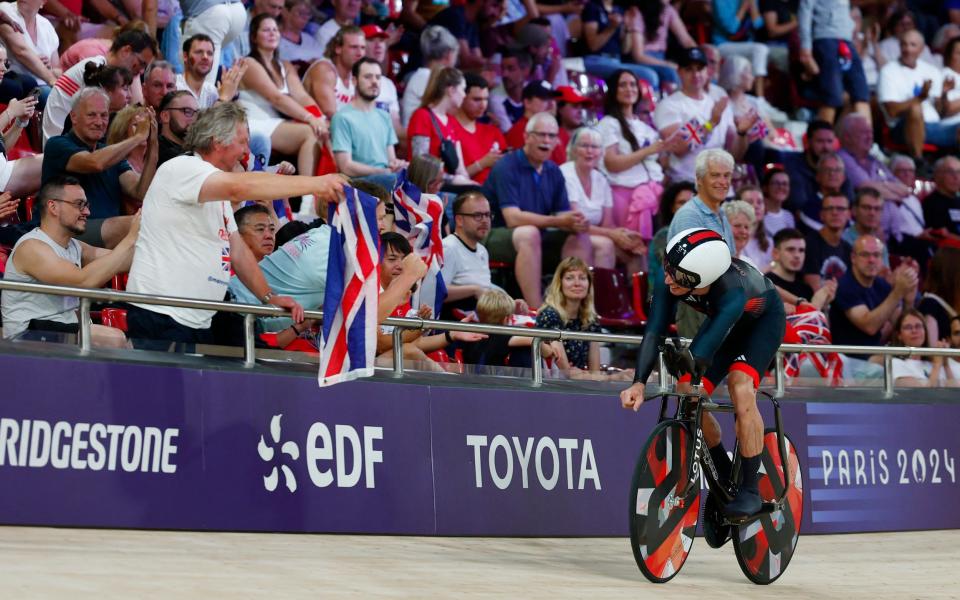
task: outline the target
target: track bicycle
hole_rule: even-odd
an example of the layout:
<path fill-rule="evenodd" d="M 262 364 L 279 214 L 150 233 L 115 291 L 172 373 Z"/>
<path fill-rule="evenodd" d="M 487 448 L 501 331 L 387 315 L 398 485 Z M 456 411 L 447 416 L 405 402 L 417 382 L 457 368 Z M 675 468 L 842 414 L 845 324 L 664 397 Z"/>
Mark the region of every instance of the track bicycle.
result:
<path fill-rule="evenodd" d="M 758 394 L 773 403 L 775 426 L 764 431 L 759 486 L 763 507 L 759 513 L 743 519 L 729 520 L 720 509 L 736 495 L 740 469 L 739 442 L 735 445 L 730 481 L 722 481 L 703 438 L 700 424 L 702 412 L 734 413 L 733 403 L 714 402 L 699 385 L 689 393 L 659 390 L 645 400 L 661 399 L 658 423 L 640 453 L 632 478 L 630 501 L 630 538 L 635 560 L 642 573 L 653 583 L 666 583 L 678 573 L 687 559 L 695 536 L 701 503 L 701 476 L 710 492 L 704 506 L 704 518 L 714 520 L 720 531 L 729 528 L 738 562 L 745 576 L 756 584 L 769 584 L 776 580 L 788 566 L 796 548 L 802 519 L 803 501 L 802 478 L 797 450 L 784 430 L 778 399 L 761 389 Z M 675 364 L 680 351 L 678 342 L 676 346 L 666 345 L 662 347 L 668 365 Z M 668 416 L 669 399 L 677 399 L 673 416 Z"/>

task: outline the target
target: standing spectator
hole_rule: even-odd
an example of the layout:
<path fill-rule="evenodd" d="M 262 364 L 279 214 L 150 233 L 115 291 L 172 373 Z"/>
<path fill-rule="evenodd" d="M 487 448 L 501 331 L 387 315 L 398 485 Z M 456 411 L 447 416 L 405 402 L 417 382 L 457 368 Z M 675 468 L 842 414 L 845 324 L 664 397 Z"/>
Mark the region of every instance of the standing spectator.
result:
<path fill-rule="evenodd" d="M 264 205 L 256 203 L 241 208 L 234 213 L 234 217 L 238 232 L 258 263 L 266 256 L 272 253 L 275 249 L 275 237 L 277 226 L 271 211 Z"/>
<path fill-rule="evenodd" d="M 823 224 L 819 231 L 806 233 L 806 256 L 804 266 L 804 281 L 816 291 L 828 280 L 839 280 L 847 271 L 850 265 L 852 248 L 850 244 L 841 238 L 850 218 L 849 201 L 845 195 L 840 193 L 828 193 L 823 198 L 820 218 Z"/>
<path fill-rule="evenodd" d="M 583 30 L 582 37 L 586 50 L 583 54 L 584 66 L 588 72 L 602 78 L 606 78 L 616 70 L 627 69 L 659 90 L 659 77 L 656 70 L 648 66 L 622 61 L 622 54 L 629 51 L 632 40 L 629 36 L 635 33 L 624 26 L 624 9 L 612 0 L 590 0 L 583 9 L 581 16 Z M 639 16 L 634 7 L 630 25 L 632 27 Z"/>
<path fill-rule="evenodd" d="M 364 56 L 366 49 L 365 38 L 360 28 L 351 25 L 339 29 L 327 45 L 324 54 L 324 58 L 313 63 L 303 75 L 303 85 L 326 116 L 332 118 L 336 111 L 350 102 L 355 95 L 355 81 L 352 76 L 353 65 Z"/>
<path fill-rule="evenodd" d="M 538 312 L 536 323 L 536 328 L 556 329 L 568 331 L 600 332 L 594 305 L 593 277 L 587 264 L 577 257 L 569 257 L 561 261 L 546 292 L 545 302 Z M 600 368 L 599 343 L 569 340 L 544 343 L 543 358 L 555 358 L 560 369 L 565 371 L 574 370 L 598 372 Z"/>
<path fill-rule="evenodd" d="M 696 186 L 691 182 L 681 181 L 670 184 L 666 187 L 661 197 L 660 205 L 657 215 L 659 227 L 649 244 L 648 266 L 650 289 L 652 290 L 654 285 L 664 280 L 663 266 L 667 241 L 669 226 L 676 212 L 696 195 Z"/>
<path fill-rule="evenodd" d="M 133 30 L 123 33 L 116 38 L 107 55 L 92 57 L 79 62 L 61 75 L 56 82 L 48 98 L 43 115 L 43 133 L 44 141 L 61 134 L 67 116 L 71 109 L 74 96 L 86 86 L 83 77 L 88 63 L 103 64 L 128 69 L 137 79 L 146 66 L 152 62 L 156 53 L 156 43 L 149 35 L 140 31 Z M 134 101 L 139 101 L 143 98 L 133 95 Z"/>
<path fill-rule="evenodd" d="M 43 110 L 48 95 L 57 78 L 62 74 L 60 67 L 58 47 L 59 39 L 53 25 L 44 16 L 37 14 L 44 4 L 35 0 L 19 0 L 15 3 L 7 2 L 0 4 L 0 12 L 4 13 L 12 23 L 0 23 L 0 39 L 10 54 L 10 69 L 23 77 L 25 81 L 40 88 L 41 92 L 38 109 Z M 13 22 L 19 27 L 19 31 L 12 26 Z"/>
<path fill-rule="evenodd" d="M 242 156 L 248 152 L 248 133 L 245 111 L 236 103 L 220 103 L 202 113 L 187 133 L 186 146 L 193 154 L 178 157 L 166 162 L 157 174 L 162 185 L 151 186 L 144 203 L 143 221 L 127 288 L 131 292 L 222 300 L 229 284 L 229 273 L 232 268 L 247 288 L 264 303 L 290 309 L 295 322 L 303 321 L 302 307 L 289 297 L 275 295 L 269 288 L 252 254 L 237 231 L 229 201 L 252 200 L 256 201 L 314 193 L 330 201 L 342 195 L 341 176 L 312 177 L 279 175 L 264 173 L 234 173 Z M 211 311 L 149 305 L 132 305 L 127 314 L 130 337 L 141 340 L 168 340 L 190 344 L 210 341 Z M 167 348 L 165 344 L 144 346 Z"/>
<path fill-rule="evenodd" d="M 753 207 L 755 221 L 750 238 L 744 250 L 745 255 L 749 257 L 762 273 L 769 269 L 772 258 L 772 246 L 769 236 L 766 231 L 765 221 L 766 217 L 765 208 L 765 203 L 762 191 L 758 186 L 748 185 L 738 188 L 737 197 Z"/>
<path fill-rule="evenodd" d="M 158 148 L 158 167 L 169 160 L 184 153 L 184 147 L 186 132 L 195 120 L 199 111 L 199 107 L 193 94 L 185 90 L 177 90 L 166 95 L 161 102 L 158 114 L 160 125 Z"/>
<path fill-rule="evenodd" d="M 312 17 L 312 3 L 308 0 L 287 0 L 280 18 L 281 36 L 278 52 L 281 60 L 291 62 L 299 62 L 310 63 L 323 57 L 325 47 L 314 37 L 307 32 L 306 28 Z"/>
<path fill-rule="evenodd" d="M 466 85 L 464 101 L 454 114 L 453 126 L 459 129 L 457 136 L 460 141 L 462 153 L 468 177 L 481 184 L 485 182 L 493 166 L 504 154 L 507 149 L 507 144 L 503 135 L 497 127 L 477 121 L 486 114 L 489 96 L 488 82 L 480 76 L 468 73 L 465 77 Z"/>
<path fill-rule="evenodd" d="M 484 186 L 484 193 L 494 208 L 494 226 L 484 242 L 493 261 L 513 263 L 515 275 L 525 301 L 531 306 L 539 306 L 542 300 L 541 283 L 543 259 L 555 260 L 561 256 L 590 256 L 589 237 L 584 235 L 590 226 L 582 213 L 570 210 L 564 178 L 558 166 L 548 159 L 558 140 L 558 126 L 554 117 L 548 113 L 538 113 L 528 122 L 525 143 L 522 149 L 511 152 L 496 164 Z"/>
<path fill-rule="evenodd" d="M 568 149 L 569 161 L 561 165 L 560 169 L 564 177 L 571 210 L 582 212 L 589 224 L 588 232 L 592 251 L 590 265 L 606 268 L 613 268 L 618 257 L 627 266 L 628 273 L 634 273 L 643 269 L 643 254 L 646 248 L 641 234 L 627 228 L 617 226 L 614 219 L 613 193 L 607 179 L 598 168 L 602 157 L 602 133 L 590 128 L 583 128 L 574 133 Z M 632 78 L 632 74 L 625 73 Z"/>
<path fill-rule="evenodd" d="M 634 62 L 652 68 L 657 74 L 665 93 L 672 93 L 679 84 L 679 78 L 677 74 L 677 64 L 666 59 L 668 33 L 672 33 L 683 48 L 689 48 L 697 46 L 675 8 L 665 0 L 652 0 L 647 2 L 638 3 L 639 7 L 626 13 L 627 34 L 630 39 L 629 46 L 629 53 Z"/>
<path fill-rule="evenodd" d="M 499 86 L 490 92 L 490 117 L 493 123 L 503 132 L 507 132 L 524 114 L 523 92 L 528 81 L 531 77 L 533 64 L 531 56 L 525 50 L 506 48 L 502 54 L 500 67 L 501 77 L 501 82 Z"/>
<path fill-rule="evenodd" d="M 727 93 L 735 117 L 742 117 L 752 113 L 758 115 L 757 123 L 746 133 L 749 146 L 745 161 L 759 168 L 763 161 L 766 144 L 774 145 L 773 138 L 776 128 L 772 120 L 777 111 L 761 96 L 755 96 L 749 92 L 755 80 L 750 63 L 745 57 L 735 55 L 726 58 L 721 66 L 718 83 Z"/>
<path fill-rule="evenodd" d="M 858 238 L 865 235 L 873 236 L 884 242 L 886 238 L 881 226 L 881 216 L 884 204 L 877 190 L 869 186 L 863 186 L 857 190 L 852 207 L 853 222 L 844 231 L 842 238 L 853 246 Z M 885 244 L 883 248 L 882 265 L 887 268 L 890 266 L 888 251 Z"/>
<path fill-rule="evenodd" d="M 756 0 L 739 1 L 735 0 L 712 0 L 713 16 L 712 40 L 725 60 L 735 56 L 740 56 L 750 61 L 755 79 L 755 89 L 757 97 L 763 97 L 765 93 L 765 81 L 767 74 L 769 48 L 766 44 L 752 41 L 753 36 L 752 31 L 761 29 L 763 22 Z"/>
<path fill-rule="evenodd" d="M 390 117 L 396 134 L 401 143 L 405 140 L 406 136 L 405 128 L 401 122 L 399 99 L 396 86 L 392 79 L 388 76 L 388 51 L 387 39 L 391 36 L 377 25 L 366 25 L 361 28 L 364 34 L 366 42 L 366 49 L 365 56 L 373 59 L 379 63 L 381 67 L 382 76 L 380 80 L 380 92 L 375 104 L 378 109 L 386 111 Z"/>
<path fill-rule="evenodd" d="M 319 140 L 326 135 L 328 128 L 327 119 L 315 115 L 318 110 L 313 100 L 305 91 L 292 64 L 280 61 L 276 55 L 276 50 L 279 43 L 279 31 L 273 18 L 267 15 L 259 15 L 252 20 L 250 31 L 251 59 L 242 80 L 240 103 L 246 110 L 251 132 L 270 139 L 272 149 L 285 154 L 296 155 L 298 173 L 305 175 L 314 173 L 317 162 Z"/>
<path fill-rule="evenodd" d="M 638 232 L 645 241 L 653 237 L 653 218 L 657 211 L 660 197 L 663 191 L 663 171 L 659 162 L 660 152 L 677 150 L 686 144 L 676 131 L 669 140 L 661 139 L 660 134 L 637 116 L 637 109 L 641 99 L 638 79 L 630 71 L 618 70 L 611 75 L 607 83 L 607 92 L 604 102 L 604 116 L 597 127 L 602 137 L 603 158 L 601 169 L 609 180 L 613 196 L 613 222 L 616 226 Z"/>
<path fill-rule="evenodd" d="M 521 118 L 517 120 L 505 135 L 506 142 L 509 148 L 518 148 L 523 146 L 527 123 L 532 116 L 541 112 L 555 113 L 555 100 L 561 95 L 548 82 L 539 80 L 528 83 L 524 88 L 522 96 L 523 100 L 524 112 Z M 559 141 L 550 159 L 559 165 L 566 161 L 565 149 L 569 139 L 566 130 L 559 129 Z"/>
<path fill-rule="evenodd" d="M 466 85 L 462 74 L 456 68 L 446 67 L 434 72 L 423 96 L 421 106 L 413 115 L 408 126 L 408 156 L 417 156 L 427 154 L 440 158 L 443 162 L 445 170 L 453 183 L 465 183 L 469 182 L 460 147 L 457 126 L 453 124 L 455 110 L 461 106 L 466 96 L 465 89 Z M 457 180 L 453 182 L 453 176 L 460 176 Z"/>
<path fill-rule="evenodd" d="M 923 286 L 924 292 L 917 307 L 925 317 L 925 322 L 932 341 L 946 340 L 950 332 L 950 321 L 955 318 L 960 310 L 960 250 L 954 247 L 944 246 L 931 259 Z"/>
<path fill-rule="evenodd" d="M 126 235 L 112 251 L 94 247 L 76 239 L 84 233 L 90 211 L 83 189 L 77 179 L 67 176 L 57 176 L 46 183 L 38 195 L 37 204 L 40 215 L 40 225 L 19 239 L 8 258 L 4 278 L 8 281 L 91 288 L 103 287 L 114 275 L 129 268 L 138 232 L 139 217 L 135 220 Z M 57 296 L 5 290 L 2 294 L 3 336 L 10 339 L 26 330 L 50 331 L 76 334 L 79 330 L 77 311 L 79 299 L 75 297 Z M 94 346 L 124 347 L 126 342 L 123 332 L 95 324 L 90 327 Z"/>
<path fill-rule="evenodd" d="M 831 305 L 830 314 L 831 331 L 834 343 L 842 345 L 879 346 L 892 332 L 891 323 L 899 317 L 901 309 L 913 307 L 918 284 L 917 271 L 908 265 L 900 265 L 893 273 L 893 287 L 879 275 L 882 267 L 883 243 L 875 237 L 867 235 L 859 237 L 853 249 L 851 267 L 839 280 L 835 299 Z"/>
<path fill-rule="evenodd" d="M 756 115 L 735 118 L 726 98 L 716 100 L 704 91 L 707 82 L 706 55 L 698 48 L 694 47 L 684 51 L 679 60 L 679 74 L 681 81 L 681 89 L 659 102 L 654 114 L 654 121 L 662 139 L 668 139 L 676 132 L 689 125 L 695 130 L 700 129 L 701 145 L 689 136 L 683 136 L 688 143 L 670 153 L 667 174 L 670 181 L 694 179 L 697 150 L 727 148 L 734 157 L 743 156 L 747 148 L 747 133 L 757 119 Z"/>
<path fill-rule="evenodd" d="M 394 147 L 398 142 L 389 114 L 376 108 L 375 102 L 380 92 L 381 70 L 380 63 L 373 59 L 364 57 L 354 64 L 352 74 L 356 81 L 356 94 L 351 103 L 338 110 L 331 123 L 332 148 L 339 172 L 351 177 L 363 177 L 391 191 L 396 181 L 395 172 L 407 166 L 407 162 L 397 160 Z"/>
<path fill-rule="evenodd" d="M 332 4 L 334 11 L 333 17 L 323 23 L 317 31 L 315 35 L 318 44 L 321 48 L 326 49 L 329 43 L 343 27 L 348 27 L 357 26 L 361 8 L 363 3 L 359 0 L 332 0 Z"/>
<path fill-rule="evenodd" d="M 503 0 L 465 0 L 461 5 L 452 5 L 438 13 L 430 22 L 431 25 L 440 25 L 447 29 L 458 41 L 459 67 L 464 70 L 475 70 L 483 67 L 486 62 L 481 52 L 480 45 L 480 28 L 494 25 L 499 18 Z"/>
<path fill-rule="evenodd" d="M 221 53 L 224 47 L 230 44 L 242 34 L 246 23 L 247 13 L 242 3 L 234 0 L 181 0 L 180 4 L 183 11 L 184 18 L 183 37 L 188 38 L 200 33 L 208 35 L 213 45 L 213 53 L 211 67 L 204 80 L 212 84 L 216 81 L 221 61 Z"/>
<path fill-rule="evenodd" d="M 923 205 L 923 215 L 927 227 L 933 230 L 935 235 L 941 238 L 951 238 L 960 241 L 960 160 L 952 156 L 946 156 L 934 162 L 933 173 L 935 190 L 924 198 Z"/>
<path fill-rule="evenodd" d="M 434 69 L 456 66 L 457 62 L 459 47 L 457 39 L 443 27 L 436 25 L 425 28 L 420 37 L 420 50 L 425 64 L 412 73 L 407 80 L 402 99 L 401 114 L 404 127 L 408 127 L 409 122 L 414 112 L 421 106 L 422 98 Z M 501 124 L 501 129 L 506 130 Z"/>
<path fill-rule="evenodd" d="M 783 301 L 796 308 L 799 304 L 808 302 L 821 311 L 835 297 L 837 280 L 828 280 L 815 292 L 801 277 L 806 254 L 806 242 L 802 232 L 793 228 L 787 228 L 779 231 L 774 238 L 774 248 L 772 254 L 772 267 L 765 275 L 780 289 L 793 296 Z M 781 291 L 781 297 L 785 296 Z"/>
<path fill-rule="evenodd" d="M 939 69 L 919 59 L 924 43 L 922 35 L 915 29 L 902 34 L 900 39 L 901 53 L 899 60 L 888 62 L 881 71 L 877 90 L 878 100 L 886 116 L 887 124 L 892 130 L 891 134 L 895 140 L 906 144 L 912 157 L 916 159 L 922 158 L 924 143 L 930 143 L 945 149 L 957 149 L 958 123 L 947 124 L 941 123 L 941 116 L 948 102 L 947 93 L 943 88 L 943 77 Z"/>
<path fill-rule="evenodd" d="M 153 179 L 157 160 L 157 126 L 152 110 L 145 109 L 137 116 L 133 133 L 129 138 L 109 146 L 101 142 L 107 130 L 109 118 L 109 97 L 100 88 L 85 88 L 75 98 L 70 117 L 74 127 L 69 133 L 49 139 L 44 152 L 42 179 L 44 183 L 62 174 L 68 174 L 77 178 L 84 189 L 90 208 L 90 216 L 85 233 L 78 239 L 92 245 L 113 248 L 125 237 L 130 226 L 130 219 L 113 219 L 121 215 L 122 193 L 141 202 Z M 135 148 L 146 142 L 147 146 L 143 172 L 137 175 L 125 159 Z"/>
<path fill-rule="evenodd" d="M 159 110 L 160 102 L 166 94 L 176 90 L 176 75 L 171 64 L 166 61 L 161 60 L 151 62 L 144 72 L 143 77 L 144 82 L 142 86 L 145 104 L 156 111 Z"/>
<path fill-rule="evenodd" d="M 850 14 L 848 1 L 838 5 L 837 0 L 800 0 L 798 12 L 800 39 L 800 61 L 807 75 L 815 79 L 818 97 L 822 102 L 816 117 L 831 124 L 835 121 L 836 111 L 843 106 L 844 93 L 848 93 L 854 109 L 870 120 L 869 93 L 861 60 L 852 42 L 854 24 Z"/>
<path fill-rule="evenodd" d="M 761 180 L 765 205 L 764 226 L 768 237 L 772 238 L 782 229 L 795 227 L 795 220 L 790 211 L 784 209 L 783 206 L 790 194 L 790 177 L 782 167 L 777 166 L 766 171 Z"/>

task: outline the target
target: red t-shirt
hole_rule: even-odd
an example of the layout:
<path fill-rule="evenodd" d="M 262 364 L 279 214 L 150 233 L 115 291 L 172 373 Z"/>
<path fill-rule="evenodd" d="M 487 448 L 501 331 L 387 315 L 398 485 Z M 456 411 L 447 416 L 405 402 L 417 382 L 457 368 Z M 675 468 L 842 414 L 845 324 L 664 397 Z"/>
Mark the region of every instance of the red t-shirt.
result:
<path fill-rule="evenodd" d="M 525 130 L 528 120 L 526 117 L 521 117 L 506 134 L 507 145 L 512 149 L 519 149 L 524 146 Z M 550 159 L 558 165 L 567 162 L 567 146 L 569 142 L 570 136 L 568 132 L 560 127 L 558 143 L 551 154 Z"/>
<path fill-rule="evenodd" d="M 482 123 L 476 123 L 476 131 L 472 133 L 465 129 L 455 117 L 452 121 L 457 130 L 457 134 L 460 141 L 465 167 L 467 167 L 481 159 L 490 151 L 495 143 L 501 152 L 506 151 L 507 144 L 503 135 L 497 127 Z M 487 168 L 473 175 L 472 179 L 482 184 L 488 177 L 491 169 Z"/>
<path fill-rule="evenodd" d="M 412 141 L 415 136 L 422 136 L 430 138 L 429 154 L 439 158 L 441 138 L 437 134 L 438 126 L 443 138 L 455 142 L 460 141 L 457 128 L 453 123 L 457 120 L 451 115 L 447 115 L 446 125 L 427 108 L 419 108 L 413 114 L 409 122 L 407 131 L 408 139 L 408 158 L 413 158 Z"/>

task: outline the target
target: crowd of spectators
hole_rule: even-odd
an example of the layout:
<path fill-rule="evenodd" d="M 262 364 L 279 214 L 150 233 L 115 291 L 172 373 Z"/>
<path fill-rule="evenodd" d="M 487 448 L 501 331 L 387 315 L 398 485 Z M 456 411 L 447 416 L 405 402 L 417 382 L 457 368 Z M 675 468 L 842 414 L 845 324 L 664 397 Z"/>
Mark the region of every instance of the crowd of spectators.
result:
<path fill-rule="evenodd" d="M 443 203 L 444 317 L 503 323 L 525 318 L 539 326 L 586 331 L 601 329 L 595 295 L 630 292 L 597 288 L 594 270 L 645 273 L 651 286 L 661 284 L 665 240 L 689 226 L 720 231 L 733 254 L 772 278 L 787 306 L 788 318 L 818 312 L 836 344 L 954 346 L 960 296 L 960 4 L 896 0 L 452 0 L 441 2 L 358 0 L 211 0 L 92 2 L 81 5 L 20 0 L 0 3 L 0 262 L 8 279 L 98 287 L 128 272 L 127 290 L 161 295 L 275 304 L 291 310 L 290 318 L 260 320 L 261 342 L 283 347 L 309 338 L 316 324 L 302 319 L 302 310 L 322 305 L 329 230 L 326 212 L 348 183 L 378 198 L 378 221 L 384 242 L 382 314 L 406 314 L 410 284 L 424 273 L 406 238 L 393 230 L 393 189 L 400 175 Z M 209 311 L 143 304 L 126 306 L 126 335 L 98 325 L 94 343 L 158 348 L 235 340 L 237 321 Z M 458 353 L 487 364 L 522 366 L 530 341 L 428 334 L 404 339 L 404 356 L 436 365 Z M 77 331 L 76 301 L 3 293 L 4 337 Z M 597 344 L 543 344 L 543 354 L 570 377 L 605 377 Z M 897 381 L 911 385 L 953 383 L 960 377 L 950 363 L 909 358 L 897 364 Z M 682 308 L 675 323 L 683 335 L 693 335 L 699 316 Z M 382 329 L 378 349 L 387 358 L 394 338 Z M 870 372 L 870 362 L 847 358 L 851 371 Z"/>

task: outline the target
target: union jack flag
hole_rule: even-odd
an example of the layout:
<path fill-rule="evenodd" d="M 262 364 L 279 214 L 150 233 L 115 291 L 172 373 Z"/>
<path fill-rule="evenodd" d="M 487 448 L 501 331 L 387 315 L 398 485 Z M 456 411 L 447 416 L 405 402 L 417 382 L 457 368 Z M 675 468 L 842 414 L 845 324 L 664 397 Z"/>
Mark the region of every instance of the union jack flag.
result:
<path fill-rule="evenodd" d="M 223 246 L 221 254 L 221 265 L 224 272 L 230 272 L 231 268 L 230 246 Z"/>
<path fill-rule="evenodd" d="M 399 173 L 393 194 L 394 202 L 394 228 L 411 242 L 414 252 L 424 259 L 428 267 L 427 273 L 410 301 L 413 309 L 417 309 L 422 303 L 428 304 L 433 310 L 433 315 L 438 316 L 447 293 L 441 272 L 443 264 L 442 227 L 443 204 L 439 197 L 433 194 L 421 193 L 418 187 L 407 179 L 405 169 Z"/>
<path fill-rule="evenodd" d="M 801 305 L 795 314 L 786 316 L 787 322 L 784 342 L 791 343 L 813 345 L 832 344 L 832 338 L 825 314 L 808 305 Z M 804 361 L 809 360 L 821 377 L 829 379 L 834 385 L 838 384 L 843 376 L 843 364 L 839 355 L 834 352 L 812 352 L 808 352 L 787 354 L 784 358 L 785 364 L 785 372 L 788 377 L 797 377 L 800 373 L 800 367 Z"/>
<path fill-rule="evenodd" d="M 372 375 L 376 350 L 377 306 L 380 287 L 379 270 L 379 240 L 376 216 L 377 199 L 350 187 L 344 187 L 346 198 L 343 202 L 330 204 L 328 222 L 331 228 L 326 284 L 323 309 L 324 315 L 320 351 L 319 385 L 324 386 Z"/>
<path fill-rule="evenodd" d="M 687 142 L 688 146 L 692 151 L 703 146 L 708 136 L 708 132 L 703 123 L 702 123 L 695 116 L 681 126 L 680 137 Z"/>

